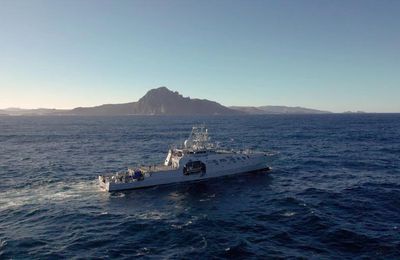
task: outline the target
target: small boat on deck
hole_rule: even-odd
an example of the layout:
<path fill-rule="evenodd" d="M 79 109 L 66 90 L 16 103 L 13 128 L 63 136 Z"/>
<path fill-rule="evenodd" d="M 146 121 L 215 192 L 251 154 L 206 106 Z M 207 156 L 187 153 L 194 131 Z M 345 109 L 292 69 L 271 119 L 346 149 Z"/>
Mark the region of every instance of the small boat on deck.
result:
<path fill-rule="evenodd" d="M 258 152 L 247 150 L 228 150 L 220 149 L 209 140 L 208 133 L 208 129 L 203 126 L 192 126 L 192 132 L 181 148 L 171 148 L 168 152 L 167 156 L 163 164 L 159 165 L 134 168 L 129 168 L 123 172 L 119 172 L 109 175 L 101 175 L 98 177 L 100 186 L 104 191 L 115 191 L 144 188 L 148 187 L 175 183 L 200 181 L 219 177 L 251 172 L 267 172 L 272 169 L 267 165 L 273 154 L 264 152 Z"/>

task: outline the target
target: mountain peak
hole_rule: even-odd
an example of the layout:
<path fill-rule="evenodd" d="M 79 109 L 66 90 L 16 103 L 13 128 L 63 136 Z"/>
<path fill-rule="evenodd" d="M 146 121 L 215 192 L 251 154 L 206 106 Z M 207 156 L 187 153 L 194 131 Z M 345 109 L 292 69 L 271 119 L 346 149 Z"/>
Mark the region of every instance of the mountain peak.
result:
<path fill-rule="evenodd" d="M 176 98 L 182 97 L 178 92 L 174 92 L 168 89 L 167 87 L 163 86 L 161 87 L 149 90 L 139 101 L 140 102 L 150 101 L 159 102 L 165 99 Z"/>
<path fill-rule="evenodd" d="M 163 86 L 149 91 L 138 101 L 135 113 L 137 114 L 158 115 L 196 115 L 194 114 L 203 115 L 226 114 L 240 114 L 240 112 L 225 107 L 215 102 L 207 100 L 190 99 L 189 97 L 184 97 L 176 91 L 170 91 L 167 87 Z"/>
<path fill-rule="evenodd" d="M 158 92 L 160 93 L 165 92 L 163 93 L 174 92 L 172 91 L 166 87 L 164 86 L 160 86 L 160 87 L 149 90 L 147 93 L 154 92 Z"/>
<path fill-rule="evenodd" d="M 175 92 L 171 90 L 164 86 L 162 86 L 160 87 L 149 90 L 146 94 L 146 95 L 150 93 L 167 94 L 179 94 L 176 90 Z"/>
<path fill-rule="evenodd" d="M 160 87 L 153 89 L 149 90 L 152 91 L 150 90 L 157 91 L 166 91 L 173 92 L 165 86 L 160 86 Z"/>

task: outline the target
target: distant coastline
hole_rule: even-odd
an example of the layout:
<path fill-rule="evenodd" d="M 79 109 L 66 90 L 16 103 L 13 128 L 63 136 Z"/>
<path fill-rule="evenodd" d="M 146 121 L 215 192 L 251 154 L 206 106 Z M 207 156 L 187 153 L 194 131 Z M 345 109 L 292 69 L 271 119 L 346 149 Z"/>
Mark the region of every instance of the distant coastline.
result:
<path fill-rule="evenodd" d="M 336 114 L 329 111 L 301 107 L 275 106 L 234 106 L 226 107 L 216 102 L 205 99 L 200 99 L 184 97 L 177 92 L 172 91 L 165 87 L 158 88 L 149 90 L 142 98 L 135 102 L 120 104 L 107 104 L 91 107 L 79 107 L 72 109 L 49 109 L 45 108 L 33 109 L 26 109 L 16 108 L 0 109 L 0 116 L 96 116 L 142 115 L 164 115 L 168 116 L 191 115 L 276 115 L 286 114 L 290 115 L 313 114 Z M 346 111 L 341 114 L 367 114 L 363 111 Z"/>

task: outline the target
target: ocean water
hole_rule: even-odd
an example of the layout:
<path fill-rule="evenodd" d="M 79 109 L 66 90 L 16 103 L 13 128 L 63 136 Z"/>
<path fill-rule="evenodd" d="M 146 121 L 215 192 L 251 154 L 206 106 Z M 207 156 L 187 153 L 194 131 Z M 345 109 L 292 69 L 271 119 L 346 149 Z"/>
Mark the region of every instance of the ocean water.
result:
<path fill-rule="evenodd" d="M 322 258 L 351 259 L 359 258 L 400 259 L 400 114 L 297 115 L 217 117 L 0 117 L 0 259 L 116 258 L 129 259 L 133 257 L 154 258 L 193 258 L 198 259 L 221 258 Z M 182 184 L 139 190 L 110 193 L 101 192 L 96 184 L 97 175 L 144 163 L 162 162 L 170 145 L 181 142 L 189 133 L 191 125 L 205 122 L 213 139 L 228 147 L 274 151 L 278 154 L 271 164 L 273 171 L 269 174 L 249 174 L 192 184 Z"/>

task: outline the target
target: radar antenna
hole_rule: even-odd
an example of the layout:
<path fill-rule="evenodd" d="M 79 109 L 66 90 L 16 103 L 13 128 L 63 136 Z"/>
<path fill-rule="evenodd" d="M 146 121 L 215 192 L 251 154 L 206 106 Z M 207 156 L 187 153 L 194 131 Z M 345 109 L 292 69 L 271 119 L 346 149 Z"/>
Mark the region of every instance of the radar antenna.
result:
<path fill-rule="evenodd" d="M 203 125 L 193 126 L 192 129 L 191 133 L 189 137 L 184 143 L 184 147 L 187 149 L 199 150 L 210 149 L 214 147 L 212 143 L 211 144 L 210 139 L 208 136 L 208 130 L 204 124 Z"/>

